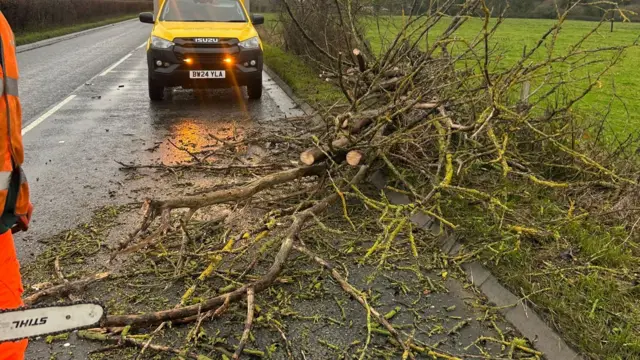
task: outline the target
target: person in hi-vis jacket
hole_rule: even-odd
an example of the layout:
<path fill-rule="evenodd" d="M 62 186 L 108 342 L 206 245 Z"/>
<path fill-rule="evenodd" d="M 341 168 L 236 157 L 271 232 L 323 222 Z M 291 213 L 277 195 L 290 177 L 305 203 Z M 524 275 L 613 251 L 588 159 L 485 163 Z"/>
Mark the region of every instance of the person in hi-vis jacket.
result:
<path fill-rule="evenodd" d="M 22 116 L 18 90 L 18 80 L 19 76 L 16 52 L 15 37 L 5 17 L 0 10 L 0 209 L 1 213 L 0 220 L 0 310 L 17 308 L 23 306 L 22 297 L 23 289 L 20 272 L 20 268 L 16 253 L 13 237 L 13 233 L 27 230 L 33 209 L 29 196 L 29 187 L 21 167 L 24 160 L 24 155 L 22 137 Z M 0 360 L 22 360 L 27 346 L 27 339 L 23 341 L 0 343 Z"/>

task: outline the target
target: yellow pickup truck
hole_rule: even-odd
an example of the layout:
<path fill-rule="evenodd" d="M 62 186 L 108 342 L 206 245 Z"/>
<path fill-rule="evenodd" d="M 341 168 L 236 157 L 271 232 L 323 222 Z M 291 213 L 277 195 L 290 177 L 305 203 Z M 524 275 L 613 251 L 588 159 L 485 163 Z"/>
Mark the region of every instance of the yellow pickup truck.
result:
<path fill-rule="evenodd" d="M 138 16 L 141 22 L 154 25 L 147 46 L 149 96 L 152 101 L 160 101 L 164 99 L 165 89 L 173 87 L 196 88 L 247 87 L 247 92 L 250 99 L 260 99 L 262 94 L 263 47 L 254 25 L 264 24 L 264 16 L 256 14 L 250 15 L 241 0 L 163 0 L 156 19 L 153 13 L 142 13 Z"/>

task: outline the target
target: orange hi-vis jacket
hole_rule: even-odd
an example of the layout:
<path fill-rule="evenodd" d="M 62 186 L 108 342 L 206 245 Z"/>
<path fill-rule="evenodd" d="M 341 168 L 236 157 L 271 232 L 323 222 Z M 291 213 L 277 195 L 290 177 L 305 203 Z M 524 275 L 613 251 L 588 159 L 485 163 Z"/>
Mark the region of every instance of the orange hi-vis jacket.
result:
<path fill-rule="evenodd" d="M 25 175 L 21 168 L 24 160 L 24 152 L 22 140 L 22 116 L 18 90 L 18 80 L 19 76 L 14 35 L 4 15 L 0 11 L 0 211 L 1 215 L 0 222 L 0 233 L 12 228 L 19 217 L 27 215 L 30 207 L 29 190 Z"/>

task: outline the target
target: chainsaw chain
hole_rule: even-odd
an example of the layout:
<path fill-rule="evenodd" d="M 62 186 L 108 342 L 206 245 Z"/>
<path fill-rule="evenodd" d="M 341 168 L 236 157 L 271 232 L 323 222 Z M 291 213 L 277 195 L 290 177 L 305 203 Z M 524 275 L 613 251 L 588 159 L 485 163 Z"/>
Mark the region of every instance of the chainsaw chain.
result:
<path fill-rule="evenodd" d="M 37 340 L 42 337 L 60 335 L 60 334 L 71 333 L 75 331 L 93 328 L 100 327 L 107 315 L 107 308 L 102 302 L 93 300 L 83 301 L 79 300 L 77 301 L 60 303 L 56 304 L 40 304 L 32 306 L 22 306 L 18 308 L 10 309 L 0 309 L 0 314 L 23 311 L 27 310 L 44 308 L 55 307 L 62 307 L 86 304 L 92 304 L 101 306 L 104 311 L 102 317 L 97 324 L 79 327 L 63 330 L 40 334 L 36 336 L 25 337 L 21 337 L 4 340 L 1 342 L 13 342 L 26 339 L 31 340 Z"/>

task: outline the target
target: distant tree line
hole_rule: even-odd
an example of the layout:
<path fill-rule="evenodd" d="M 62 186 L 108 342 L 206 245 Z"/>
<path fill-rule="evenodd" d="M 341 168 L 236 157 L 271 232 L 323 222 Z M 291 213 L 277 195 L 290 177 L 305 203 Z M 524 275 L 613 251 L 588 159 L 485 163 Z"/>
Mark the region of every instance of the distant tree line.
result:
<path fill-rule="evenodd" d="M 153 6 L 152 0 L 0 0 L 0 9 L 16 33 L 43 29 L 61 26 L 69 26 L 94 21 L 98 21 L 106 18 L 152 10 Z"/>
<path fill-rule="evenodd" d="M 557 11 L 565 9 L 575 3 L 577 0 L 487 0 L 487 4 L 492 11 L 494 16 L 498 16 L 506 9 L 505 16 L 520 18 L 557 18 Z M 592 0 L 581 1 L 581 3 L 571 13 L 570 17 L 574 19 L 591 20 L 598 20 L 602 18 L 606 10 L 614 7 L 616 2 L 623 9 L 630 10 L 640 14 L 640 0 L 608 0 L 604 1 Z M 357 3 L 371 13 L 378 14 L 407 14 L 412 11 L 413 0 L 358 0 Z M 283 0 L 252 0 L 252 10 L 266 12 L 279 10 Z M 413 11 L 417 13 L 428 12 L 430 0 L 418 0 L 418 5 Z M 632 20 L 640 20 L 640 15 L 628 15 Z M 287 0 L 292 3 L 297 2 L 303 2 L 308 0 Z M 443 2 L 447 0 L 431 0 L 435 3 Z M 450 13 L 455 13 L 457 9 L 454 5 Z M 620 19 L 620 15 L 615 15 L 616 20 Z M 464 3 L 464 0 L 456 0 L 460 3 Z"/>

